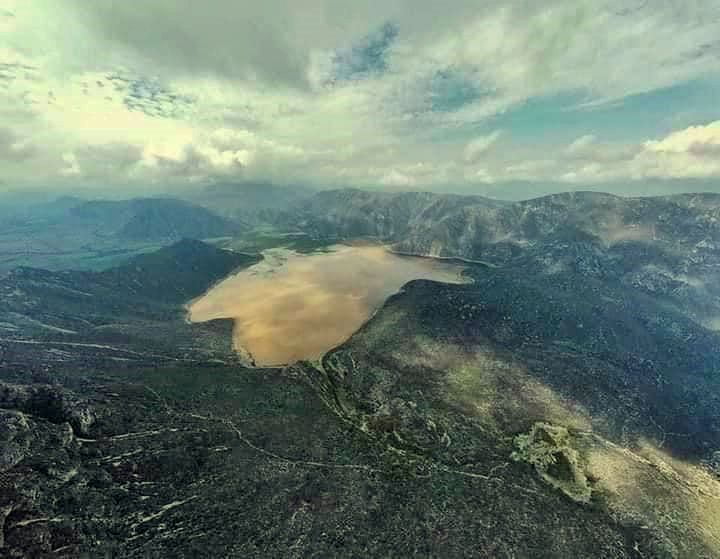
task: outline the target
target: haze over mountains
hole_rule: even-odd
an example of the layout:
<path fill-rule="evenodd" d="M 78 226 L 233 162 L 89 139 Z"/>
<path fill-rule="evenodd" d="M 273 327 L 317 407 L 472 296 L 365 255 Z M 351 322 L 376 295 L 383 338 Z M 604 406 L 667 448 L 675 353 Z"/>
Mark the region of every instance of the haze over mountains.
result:
<path fill-rule="evenodd" d="M 720 557 L 720 231 L 720 196 L 709 194 L 630 199 L 586 191 L 515 202 L 428 193 L 385 193 L 351 189 L 320 192 L 265 205 L 252 225 L 243 219 L 242 200 L 236 199 L 220 217 L 215 193 L 194 203 L 164 199 L 102 202 L 65 199 L 33 208 L 2 226 L 7 239 L 18 230 L 34 231 L 39 243 L 64 230 L 86 236 L 71 256 L 55 255 L 57 267 L 71 268 L 80 255 L 92 256 L 94 271 L 44 270 L 36 265 L 14 268 L 0 277 L 0 449 L 2 550 L 9 557 L 71 557 L 77 554 L 263 556 L 281 555 L 294 545 L 300 554 L 538 557 Z M 413 280 L 389 300 L 356 334 L 317 362 L 258 369 L 233 350 L 231 322 L 187 323 L 185 305 L 221 278 L 263 257 L 211 246 L 260 248 L 302 242 L 307 250 L 343 240 L 375 239 L 400 252 L 465 260 L 469 285 Z M 94 245 L 100 239 L 119 250 L 109 267 L 101 265 Z"/>
<path fill-rule="evenodd" d="M 20 264 L 45 266 L 55 258 L 66 266 L 75 250 L 80 268 L 99 269 L 133 253 L 151 250 L 183 238 L 208 239 L 240 237 L 254 227 L 281 233 L 301 234 L 322 241 L 362 238 L 379 239 L 401 253 L 478 261 L 495 266 L 521 266 L 543 276 L 569 271 L 637 287 L 663 295 L 670 302 L 707 326 L 718 325 L 720 282 L 717 273 L 720 232 L 720 195 L 707 193 L 656 197 L 629 198 L 594 192 L 563 193 L 519 202 L 500 201 L 482 197 L 410 192 L 396 193 L 350 189 L 312 193 L 305 191 L 278 197 L 279 187 L 263 198 L 256 187 L 234 191 L 227 187 L 208 189 L 206 198 L 197 198 L 200 205 L 169 198 L 135 199 L 124 201 L 84 201 L 71 197 L 29 207 L 24 214 L 0 221 L 0 236 L 3 240 L 1 271 Z M 249 212 L 256 216 L 250 220 L 243 219 Z M 60 238 L 64 249 L 56 250 Z"/>
<path fill-rule="evenodd" d="M 64 268 L 71 261 L 75 267 L 86 269 L 98 269 L 116 262 L 118 258 L 162 246 L 184 238 L 211 238 L 237 235 L 249 229 L 247 223 L 229 219 L 186 201 L 168 198 L 139 198 L 128 200 L 84 200 L 73 197 L 64 197 L 51 202 L 29 205 L 9 216 L 0 218 L 0 270 L 7 270 L 18 265 L 38 265 L 54 268 Z"/>
<path fill-rule="evenodd" d="M 199 191 L 187 195 L 188 199 L 219 214 L 238 221 L 257 225 L 265 223 L 270 220 L 276 211 L 288 209 L 292 207 L 302 200 L 311 197 L 315 191 L 301 186 L 278 186 L 266 183 L 224 184 L 220 183 L 208 186 Z"/>

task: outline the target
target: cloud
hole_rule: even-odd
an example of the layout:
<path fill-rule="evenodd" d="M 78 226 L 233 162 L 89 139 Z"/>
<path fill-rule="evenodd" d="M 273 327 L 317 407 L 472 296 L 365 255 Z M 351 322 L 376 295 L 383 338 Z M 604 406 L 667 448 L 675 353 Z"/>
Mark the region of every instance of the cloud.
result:
<path fill-rule="evenodd" d="M 650 140 L 643 143 L 641 150 L 630 163 L 629 173 L 635 177 L 667 178 L 684 179 L 720 178 L 720 120 L 705 125 L 693 126 L 673 132 L 658 140 Z"/>
<path fill-rule="evenodd" d="M 232 79 L 255 80 L 278 86 L 304 88 L 307 84 L 306 72 L 311 52 L 315 50 L 327 50 L 361 37 L 382 23 L 382 15 L 368 3 L 325 0 L 311 0 L 298 9 L 298 4 L 289 0 L 270 0 L 266 2 L 244 3 L 227 0 L 217 0 L 210 5 L 172 0 L 151 0 L 140 10 L 132 3 L 98 0 L 89 4 L 80 0 L 73 0 L 75 10 L 100 37 L 107 38 L 113 47 L 125 51 L 126 56 L 138 56 L 168 72 L 191 76 L 208 73 Z"/>
<path fill-rule="evenodd" d="M 563 154 L 565 159 L 589 162 L 602 163 L 606 163 L 610 164 L 630 160 L 636 155 L 639 150 L 639 146 L 629 145 L 618 145 L 606 142 L 600 142 L 595 135 L 590 134 L 579 137 L 564 149 Z"/>
<path fill-rule="evenodd" d="M 485 94 L 482 90 L 471 70 L 467 68 L 463 70 L 456 68 L 451 67 L 439 69 L 429 77 L 428 94 L 429 110 L 433 112 L 446 113 L 451 113 L 470 105 Z"/>
<path fill-rule="evenodd" d="M 644 149 L 648 152 L 662 154 L 689 154 L 698 157 L 712 157 L 720 154 L 720 120 L 704 125 L 692 126 L 683 130 L 677 131 L 658 141 L 649 141 L 644 144 Z"/>
<path fill-rule="evenodd" d="M 379 182 L 384 186 L 399 187 L 406 187 L 415 185 L 415 180 L 411 177 L 396 170 L 392 170 L 392 171 L 382 177 Z"/>
<path fill-rule="evenodd" d="M 494 145 L 501 135 L 501 131 L 497 130 L 488 135 L 478 137 L 470 141 L 466 146 L 463 154 L 465 162 L 470 163 L 474 163 Z"/>
<path fill-rule="evenodd" d="M 251 156 L 246 150 L 233 152 L 227 151 L 223 152 L 210 148 L 188 145 L 176 156 L 170 156 L 157 153 L 147 152 L 143 162 L 145 169 L 154 180 L 181 179 L 189 182 L 202 181 L 212 177 L 218 177 L 226 175 L 235 176 L 240 176 L 242 170 L 248 162 Z"/>
<path fill-rule="evenodd" d="M 577 139 L 564 150 L 565 159 L 564 164 L 569 166 L 562 176 L 565 180 L 582 182 L 602 180 L 633 179 L 689 179 L 720 178 L 720 120 L 703 125 L 698 125 L 674 131 L 659 139 L 647 140 L 634 145 L 624 146 L 616 146 L 599 143 L 594 136 L 587 135 Z"/>
<path fill-rule="evenodd" d="M 99 145 L 86 145 L 79 148 L 65 159 L 68 164 L 69 173 L 75 175 L 81 175 L 88 178 L 104 178 L 109 176 L 120 177 L 124 176 L 136 165 L 142 160 L 143 153 L 141 147 L 136 145 L 120 143 L 111 143 Z"/>
<path fill-rule="evenodd" d="M 534 180 L 547 180 L 551 178 L 555 178 L 560 167 L 557 160 L 553 159 L 530 159 L 513 163 L 501 169 L 497 176 L 503 180 L 525 180 L 529 181 Z"/>
<path fill-rule="evenodd" d="M 580 137 L 575 140 L 565 149 L 565 153 L 571 156 L 585 157 L 588 153 L 592 153 L 597 140 L 596 135 L 588 134 Z"/>
<path fill-rule="evenodd" d="M 0 160 L 9 161 L 20 162 L 32 157 L 36 151 L 35 147 L 29 140 L 20 138 L 15 132 L 7 128 L 0 128 Z"/>
<path fill-rule="evenodd" d="M 62 159 L 63 165 L 59 171 L 62 176 L 71 178 L 80 176 L 82 173 L 76 156 L 73 152 L 70 152 L 62 154 Z"/>
<path fill-rule="evenodd" d="M 132 2 L 70 0 L 66 3 L 8 1 L 8 15 L 0 15 L 4 41 L 0 51 L 0 119 L 18 140 L 0 143 L 7 181 L 52 182 L 53 177 L 104 184 L 213 180 L 231 177 L 334 186 L 378 184 L 424 188 L 514 180 L 563 180 L 571 182 L 659 177 L 714 177 L 718 150 L 714 128 L 700 126 L 642 142 L 638 138 L 654 138 L 655 130 L 631 130 L 626 122 L 617 122 L 613 141 L 601 140 L 602 131 L 576 138 L 588 113 L 583 105 L 608 114 L 635 96 L 701 80 L 720 80 L 720 6 L 713 0 L 684 3 L 607 0 L 482 2 L 457 0 L 449 7 L 430 0 L 389 0 L 382 3 L 341 0 L 269 0 L 259 3 L 216 0 L 208 5 L 188 1 L 148 0 L 140 11 Z M 552 111 L 533 113 L 533 106 L 552 104 Z M 670 112 L 687 109 L 678 98 Z M 502 150 L 496 148 L 500 129 L 504 130 Z M 477 130 L 497 130 L 479 138 Z M 529 129 L 535 141 L 524 138 Z"/>

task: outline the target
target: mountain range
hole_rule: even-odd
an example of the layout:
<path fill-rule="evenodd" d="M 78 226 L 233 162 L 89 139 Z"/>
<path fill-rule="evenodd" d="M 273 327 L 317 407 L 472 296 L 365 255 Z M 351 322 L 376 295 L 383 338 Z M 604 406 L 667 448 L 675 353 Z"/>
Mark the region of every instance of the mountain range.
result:
<path fill-rule="evenodd" d="M 182 200 L 169 198 L 139 198 L 127 200 L 86 200 L 74 197 L 62 197 L 51 201 L 28 205 L 4 217 L 0 214 L 0 274 L 18 266 L 30 266 L 52 269 L 74 268 L 95 270 L 106 268 L 136 254 L 154 250 L 185 238 L 202 239 L 237 236 L 248 230 L 247 224 L 224 218 L 207 209 Z"/>

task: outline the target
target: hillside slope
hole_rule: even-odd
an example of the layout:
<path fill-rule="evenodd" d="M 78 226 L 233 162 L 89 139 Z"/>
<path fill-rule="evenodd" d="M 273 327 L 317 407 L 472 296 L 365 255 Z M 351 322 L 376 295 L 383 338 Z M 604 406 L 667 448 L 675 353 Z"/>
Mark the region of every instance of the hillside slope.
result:
<path fill-rule="evenodd" d="M 229 321 L 216 321 L 205 324 L 188 324 L 184 304 L 236 269 L 258 262 L 258 257 L 218 249 L 199 241 L 183 240 L 156 252 L 132 258 L 122 265 L 102 272 L 70 271 L 54 272 L 30 268 L 19 268 L 0 280 L 0 336 L 7 351 L 12 347 L 15 353 L 23 348 L 33 355 L 31 361 L 46 361 L 58 365 L 73 363 L 85 369 L 99 359 L 109 359 L 114 356 L 143 363 L 191 358 L 206 359 L 215 355 L 235 361 L 230 339 L 231 325 Z M 91 359 L 83 349 L 93 350 Z"/>
<path fill-rule="evenodd" d="M 53 201 L 27 205 L 23 209 L 6 216 L 0 215 L 0 276 L 16 267 L 25 266 L 57 270 L 71 268 L 75 269 L 96 270 L 111 267 L 130 256 L 154 250 L 185 238 L 202 239 L 240 235 L 248 229 L 245 224 L 222 217 L 204 208 L 181 200 L 162 198 L 121 200 L 99 200 L 89 201 L 64 196 Z"/>
<path fill-rule="evenodd" d="M 178 240 L 184 238 L 202 239 L 236 234 L 243 230 L 242 225 L 219 216 L 204 208 L 180 200 L 147 198 L 122 201 L 90 201 L 71 208 L 70 215 L 91 227 L 103 227 L 105 235 L 117 235 L 120 239 L 133 240 Z"/>

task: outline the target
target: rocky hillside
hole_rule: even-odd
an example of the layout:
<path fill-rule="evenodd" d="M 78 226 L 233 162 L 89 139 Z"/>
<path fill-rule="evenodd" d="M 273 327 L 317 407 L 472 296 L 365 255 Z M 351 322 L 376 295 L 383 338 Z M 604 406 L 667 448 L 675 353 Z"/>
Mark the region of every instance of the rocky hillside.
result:
<path fill-rule="evenodd" d="M 539 497 L 529 475 L 577 505 L 576 513 L 607 515 L 626 528 L 643 526 L 631 537 L 630 549 L 613 548 L 577 550 L 584 557 L 671 557 L 720 557 L 720 357 L 720 334 L 703 327 L 639 289 L 566 272 L 551 278 L 539 278 L 522 269 L 508 270 L 478 266 L 469 269 L 476 283 L 462 286 L 413 281 L 348 342 L 325 356 L 322 363 L 338 412 L 393 447 L 417 469 L 433 478 L 443 471 L 480 479 L 513 500 L 530 515 L 540 506 L 555 523 L 545 551 L 520 547 L 502 548 L 500 555 L 563 557 L 568 553 L 553 547 L 565 525 L 563 507 Z M 500 499 L 497 495 L 482 503 L 493 510 Z M 513 519 L 516 528 L 525 522 Z"/>
<path fill-rule="evenodd" d="M 265 183 L 245 183 L 219 183 L 210 185 L 198 191 L 187 193 L 186 198 L 193 203 L 209 209 L 213 212 L 238 222 L 258 225 L 274 221 L 276 217 L 291 208 L 296 206 L 312 196 L 313 191 L 301 186 L 282 186 Z"/>
<path fill-rule="evenodd" d="M 322 192 L 305 204 L 290 220 L 299 228 L 319 237 L 338 237 L 373 236 L 391 244 L 398 251 L 411 254 L 469 259 L 497 266 L 520 266 L 544 277 L 570 270 L 635 286 L 666 297 L 668 303 L 680 308 L 707 326 L 720 326 L 720 194 L 699 194 L 649 198 L 627 198 L 595 192 L 564 193 L 515 203 L 501 203 L 478 197 L 445 196 L 427 193 L 381 194 L 354 190 Z"/>
<path fill-rule="evenodd" d="M 485 198 L 448 195 L 421 192 L 399 193 L 373 192 L 354 189 L 344 189 L 320 192 L 297 207 L 285 217 L 288 223 L 305 231 L 318 236 L 354 237 L 371 236 L 389 240 L 397 240 L 405 237 L 426 222 L 436 223 L 443 220 L 446 216 L 455 214 L 470 204 L 475 204 L 491 208 L 500 207 L 502 203 Z"/>
<path fill-rule="evenodd" d="M 204 359 L 216 354 L 234 361 L 229 334 L 232 328 L 228 320 L 202 324 L 186 324 L 184 304 L 236 269 L 258 262 L 258 257 L 218 249 L 198 241 L 184 240 L 153 253 L 134 257 L 121 266 L 100 272 L 68 271 L 55 272 L 31 268 L 18 268 L 0 280 L 0 336 L 5 357 L 21 354 L 23 349 L 32 357 L 31 362 L 73 363 L 83 368 L 91 366 L 96 359 L 118 357 L 132 362 L 173 361 L 180 357 Z"/>
<path fill-rule="evenodd" d="M 409 250 L 441 256 L 458 256 L 470 258 L 482 258 L 486 253 L 493 258 L 493 251 L 498 245 L 517 248 L 553 242 L 586 242 L 608 247 L 625 242 L 670 243 L 686 247 L 715 248 L 720 239 L 720 215 L 718 207 L 719 195 L 705 195 L 651 198 L 624 198 L 601 193 L 580 192 L 555 195 L 511 204 L 501 208 L 488 208 L 484 205 L 466 203 L 460 210 L 442 216 L 436 220 L 424 220 L 397 241 Z"/>
<path fill-rule="evenodd" d="M 105 235 L 115 235 L 124 240 L 178 240 L 184 238 L 202 239 L 215 237 L 235 235 L 244 230 L 241 224 L 219 216 L 204 208 L 180 200 L 170 199 L 154 199 L 149 198 L 123 201 L 91 201 L 72 207 L 70 213 L 72 217 L 94 228 L 103 228 Z"/>
<path fill-rule="evenodd" d="M 595 192 L 578 192 L 558 194 L 520 202 L 502 202 L 481 197 L 415 193 L 390 194 L 348 189 L 320 193 L 300 206 L 288 219 L 294 224 L 317 235 L 340 236 L 374 236 L 397 244 L 400 248 L 426 255 L 470 258 L 493 257 L 498 246 L 520 249 L 529 245 L 559 241 L 577 241 L 594 242 L 608 246 L 627 241 L 667 242 L 713 249 L 720 241 L 720 194 L 683 195 L 667 197 L 627 198 Z"/>

